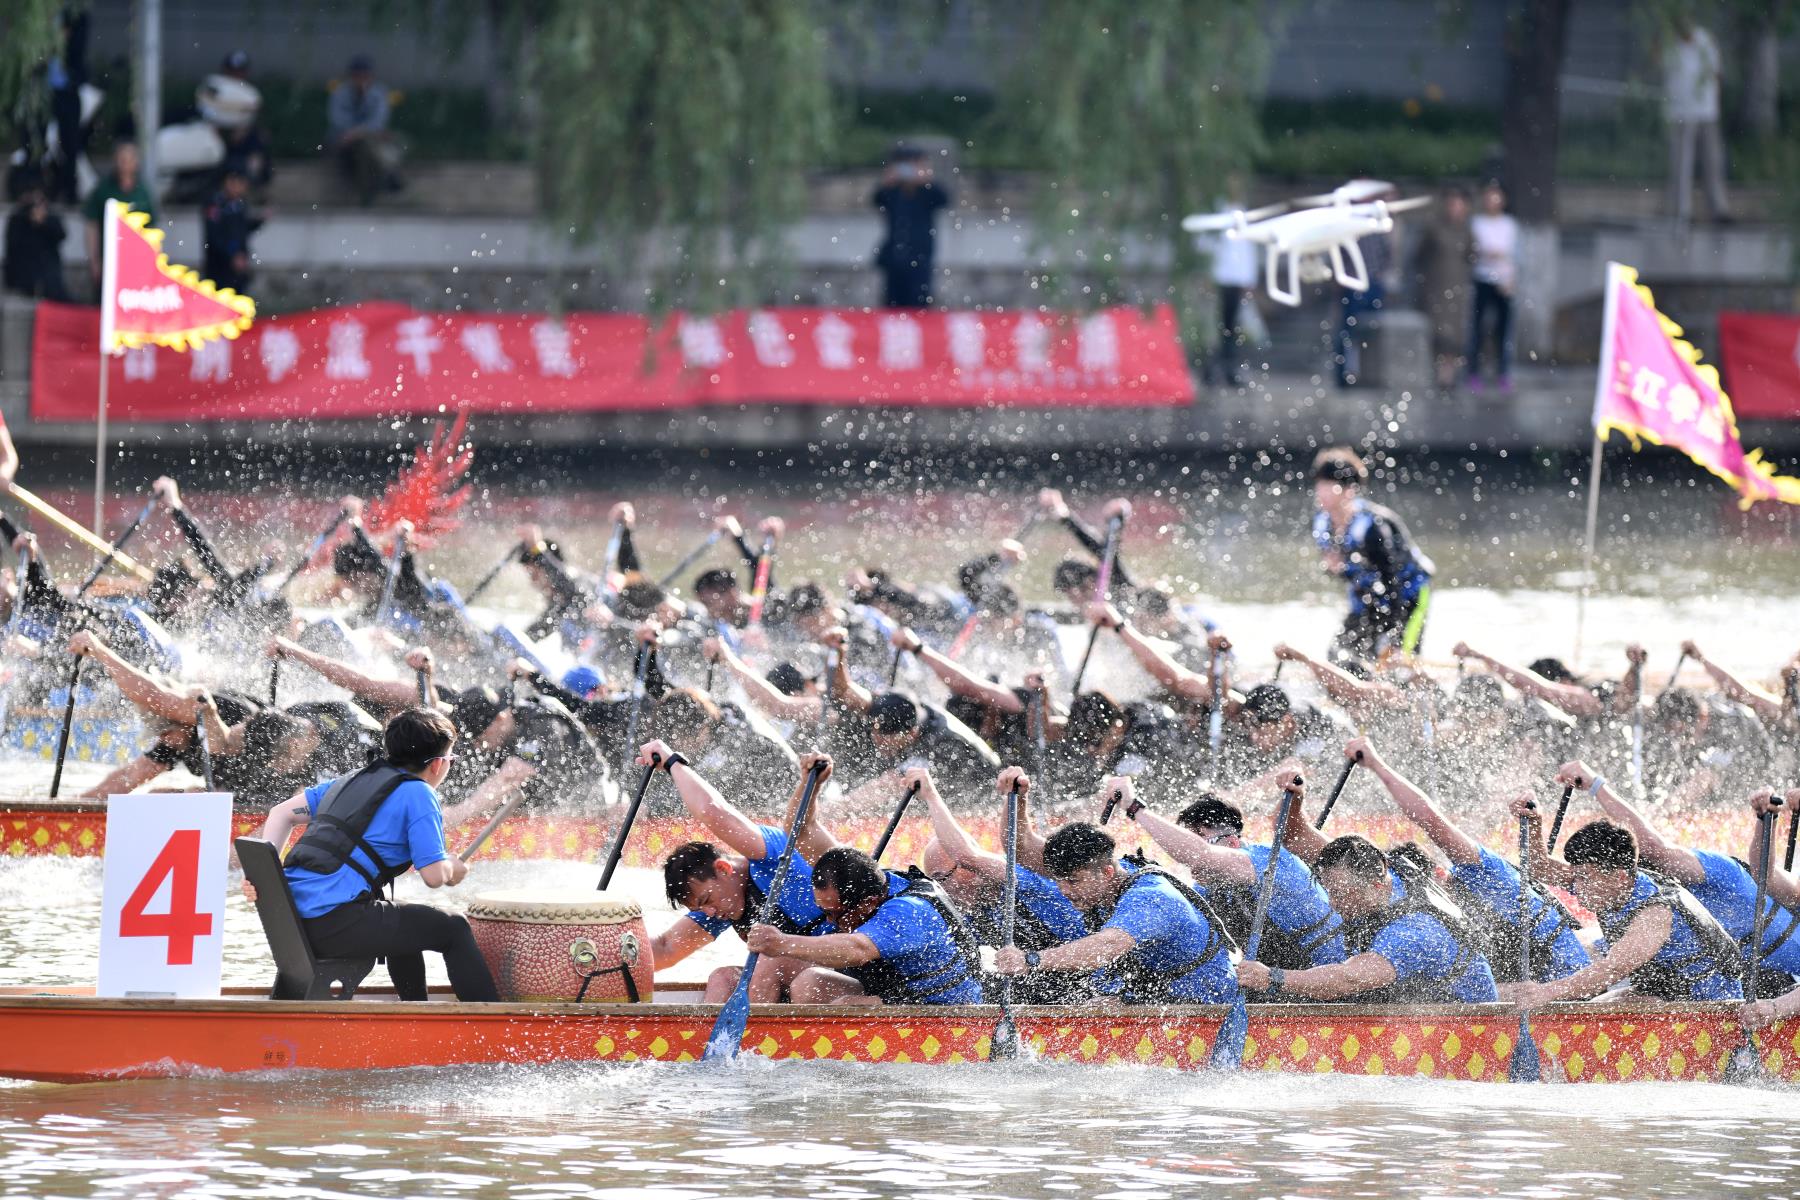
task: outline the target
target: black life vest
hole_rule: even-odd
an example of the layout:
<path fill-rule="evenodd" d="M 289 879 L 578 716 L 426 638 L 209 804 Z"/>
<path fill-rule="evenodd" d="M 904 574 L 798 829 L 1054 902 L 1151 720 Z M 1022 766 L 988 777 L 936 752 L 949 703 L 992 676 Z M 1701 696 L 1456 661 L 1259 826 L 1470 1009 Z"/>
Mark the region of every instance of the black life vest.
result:
<path fill-rule="evenodd" d="M 906 975 L 890 960 L 878 958 L 849 972 L 861 983 L 865 992 L 891 1004 L 925 1003 L 970 981 L 980 982 L 980 961 L 978 945 L 974 933 L 939 885 L 914 867 L 906 872 L 907 888 L 885 900 L 884 904 L 906 897 L 923 898 L 936 912 L 950 934 L 956 954 L 956 960 L 942 968 L 911 976 Z M 928 987 L 924 986 L 930 980 L 939 980 Z"/>
<path fill-rule="evenodd" d="M 748 873 L 746 865 L 744 912 L 732 926 L 739 936 L 747 939 L 751 926 L 760 920 L 767 894 Z M 820 934 L 830 919 L 823 913 L 803 924 L 777 903 L 773 908 L 768 924 L 789 935 L 812 936 Z"/>
<path fill-rule="evenodd" d="M 1642 994 L 1665 1000 L 1692 1000 L 1695 983 L 1715 973 L 1729 979 L 1741 980 L 1744 969 L 1739 943 L 1728 933 L 1694 896 L 1668 876 L 1642 868 L 1638 869 L 1656 888 L 1652 894 L 1641 897 L 1634 895 L 1617 908 L 1596 914 L 1609 945 L 1616 945 L 1638 914 L 1650 907 L 1669 907 L 1675 926 L 1686 924 L 1695 945 L 1694 951 L 1674 961 L 1660 962 L 1661 951 L 1630 974 L 1632 987 Z"/>
<path fill-rule="evenodd" d="M 1520 949 L 1524 931 L 1519 927 L 1516 906 L 1509 912 L 1499 912 L 1451 873 L 1442 886 L 1472 926 L 1479 931 L 1497 984 L 1519 982 Z M 1553 946 L 1564 932 L 1579 929 L 1580 923 L 1553 893 L 1534 878 L 1529 891 L 1556 919 L 1541 934 L 1536 928 L 1544 923 L 1542 909 L 1532 917 L 1531 944 L 1531 961 L 1534 978 L 1541 981 L 1549 978 L 1545 969 L 1553 960 Z"/>
<path fill-rule="evenodd" d="M 1281 926 L 1272 905 L 1259 943 L 1257 959 L 1267 965 L 1285 970 L 1305 969 L 1313 965 L 1313 955 L 1319 946 L 1337 936 L 1337 929 L 1330 924 L 1336 913 L 1328 908 L 1319 920 L 1292 929 Z M 1260 872 L 1257 885 L 1213 884 L 1206 888 L 1205 897 L 1213 911 L 1218 914 L 1236 945 L 1248 945 L 1260 883 Z"/>
<path fill-rule="evenodd" d="M 1102 970 L 1103 977 L 1118 981 L 1125 1002 L 1136 1004 L 1171 1004 L 1184 1002 L 1172 993 L 1172 985 L 1212 959 L 1222 949 L 1234 952 L 1239 948 L 1225 924 L 1206 898 L 1181 879 L 1141 856 L 1126 858 L 1135 867 L 1127 892 L 1145 878 L 1156 877 L 1166 881 L 1207 921 L 1208 933 L 1202 949 L 1190 959 L 1168 967 L 1154 967 L 1144 960 L 1142 947 L 1138 946 Z M 1111 911 L 1097 911 L 1087 917 L 1090 928 L 1099 929 Z"/>
<path fill-rule="evenodd" d="M 1091 978 L 1083 972 L 1037 971 L 1012 978 L 1013 1000 L 1025 1004 L 1063 1004 L 1079 1002 L 1093 997 Z M 1021 895 L 1015 900 L 1014 945 L 1024 952 L 1039 952 L 1063 943 Z M 968 922 L 980 945 L 999 947 L 1004 943 L 1001 904 L 997 902 L 975 908 L 969 913 Z M 991 994 L 996 994 L 1000 977 L 983 974 L 984 987 Z"/>
<path fill-rule="evenodd" d="M 1453 987 L 1476 962 L 1487 958 L 1487 948 L 1481 929 L 1467 917 L 1453 898 L 1427 873 L 1408 860 L 1389 855 L 1390 867 L 1401 875 L 1405 883 L 1405 894 L 1383 909 L 1353 921 L 1345 921 L 1341 928 L 1349 957 L 1369 952 L 1377 935 L 1402 918 L 1421 913 L 1438 923 L 1454 940 L 1458 953 L 1449 970 L 1440 978 L 1415 977 L 1343 999 L 1349 1002 L 1375 1004 L 1410 1004 L 1454 1002 Z"/>
<path fill-rule="evenodd" d="M 377 812 L 395 790 L 404 783 L 419 778 L 380 759 L 361 770 L 334 782 L 321 800 L 304 833 L 284 859 L 284 867 L 301 869 L 320 875 L 331 875 L 348 865 L 367 881 L 370 893 L 378 893 L 412 866 L 409 861 L 392 864 L 386 862 L 363 837 Z M 360 849 L 373 865 L 373 871 L 352 855 Z"/>

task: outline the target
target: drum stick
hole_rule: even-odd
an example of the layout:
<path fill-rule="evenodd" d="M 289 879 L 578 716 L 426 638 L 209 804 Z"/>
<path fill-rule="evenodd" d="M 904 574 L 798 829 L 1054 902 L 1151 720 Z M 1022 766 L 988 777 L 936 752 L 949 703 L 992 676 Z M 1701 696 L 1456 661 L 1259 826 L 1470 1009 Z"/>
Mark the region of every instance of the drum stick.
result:
<path fill-rule="evenodd" d="M 461 851 L 458 857 L 465 863 L 481 849 L 500 825 L 522 801 L 524 797 L 524 792 L 515 790 L 514 794 L 505 801 L 474 839 Z"/>

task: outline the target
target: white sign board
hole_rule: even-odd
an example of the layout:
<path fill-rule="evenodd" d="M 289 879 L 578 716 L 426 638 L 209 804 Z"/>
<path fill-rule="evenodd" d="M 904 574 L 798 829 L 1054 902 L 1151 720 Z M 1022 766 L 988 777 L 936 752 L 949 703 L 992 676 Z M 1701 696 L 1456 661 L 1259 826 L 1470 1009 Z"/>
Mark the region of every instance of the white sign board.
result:
<path fill-rule="evenodd" d="M 117 794 L 108 798 L 103 887 L 103 911 L 97 994 L 104 997 L 216 997 L 220 994 L 227 873 L 232 818 L 230 793 L 170 794 Z"/>

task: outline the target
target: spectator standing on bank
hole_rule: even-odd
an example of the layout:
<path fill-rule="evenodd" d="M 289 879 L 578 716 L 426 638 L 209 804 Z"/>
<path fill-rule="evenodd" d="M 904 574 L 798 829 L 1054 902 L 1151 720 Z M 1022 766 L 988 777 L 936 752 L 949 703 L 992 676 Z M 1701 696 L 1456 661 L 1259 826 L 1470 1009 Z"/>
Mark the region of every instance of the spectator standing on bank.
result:
<path fill-rule="evenodd" d="M 3 274 L 5 290 L 26 296 L 66 302 L 68 298 L 61 254 L 66 231 L 63 221 L 52 209 L 44 187 L 34 183 L 23 192 L 8 218 L 5 229 Z"/>
<path fill-rule="evenodd" d="M 87 51 L 90 20 L 88 12 L 66 7 L 60 17 L 61 51 L 48 62 L 46 80 L 50 94 L 50 114 L 56 125 L 57 143 L 53 171 L 45 183 L 48 196 L 53 201 L 75 202 L 79 197 L 77 164 L 86 152 L 87 130 L 81 119 L 81 89 L 88 81 Z"/>
<path fill-rule="evenodd" d="M 272 180 L 273 168 L 267 133 L 262 127 L 259 112 L 237 125 L 221 128 L 220 133 L 225 143 L 225 156 L 221 173 L 239 170 L 245 175 L 255 196 L 261 198 Z M 219 74 L 254 87 L 250 80 L 251 60 L 246 51 L 239 49 L 231 52 L 222 60 Z"/>
<path fill-rule="evenodd" d="M 1683 16 L 1674 22 L 1674 37 L 1663 49 L 1664 107 L 1669 139 L 1670 209 L 1675 220 L 1685 224 L 1691 217 L 1693 176 L 1697 154 L 1709 206 L 1715 222 L 1731 221 L 1724 179 L 1724 152 L 1720 126 L 1720 93 L 1721 59 L 1719 50 L 1710 33 Z"/>
<path fill-rule="evenodd" d="M 142 175 L 140 154 L 136 143 L 121 140 L 114 148 L 112 172 L 103 178 L 89 193 L 84 203 L 83 212 L 86 224 L 85 236 L 90 275 L 97 296 L 103 269 L 103 251 L 102 224 L 107 199 L 118 200 L 128 208 L 148 214 L 152 227 L 159 224 L 154 198 Z"/>
<path fill-rule="evenodd" d="M 1437 384 L 1443 388 L 1453 387 L 1461 375 L 1468 338 L 1473 242 L 1470 226 L 1470 203 L 1467 191 L 1458 185 L 1442 189 L 1437 207 L 1420 229 L 1415 260 L 1415 278 L 1420 304 L 1430 317 Z"/>
<path fill-rule="evenodd" d="M 1482 209 L 1470 222 L 1475 257 L 1473 306 L 1467 355 L 1468 387 L 1473 391 L 1482 391 L 1481 356 L 1487 327 L 1491 319 L 1497 364 L 1496 386 L 1503 392 L 1511 391 L 1512 317 L 1518 270 L 1519 228 L 1516 219 L 1506 212 L 1506 193 L 1498 182 L 1490 182 L 1482 192 Z"/>
<path fill-rule="evenodd" d="M 1360 378 L 1360 357 L 1371 315 L 1384 309 L 1389 282 L 1395 268 L 1394 236 L 1391 232 L 1367 234 L 1356 241 L 1365 265 L 1369 286 L 1365 289 L 1340 288 L 1341 321 L 1336 336 L 1336 351 L 1334 358 L 1338 387 L 1343 388 L 1354 386 Z M 1391 190 L 1374 199 L 1394 199 L 1396 194 Z"/>
<path fill-rule="evenodd" d="M 263 216 L 252 208 L 249 193 L 250 179 L 241 169 L 228 168 L 220 188 L 203 213 L 204 276 L 219 286 L 247 295 L 251 276 L 250 236 L 265 223 Z"/>
<path fill-rule="evenodd" d="M 1242 238 L 1233 238 L 1221 233 L 1209 233 L 1196 237 L 1196 246 L 1210 257 L 1211 275 L 1218 297 L 1218 324 L 1219 340 L 1213 363 L 1213 375 L 1228 386 L 1239 387 L 1245 383 L 1244 331 L 1241 326 L 1241 315 L 1245 305 L 1254 305 L 1254 291 L 1259 280 L 1260 258 L 1257 244 Z M 1229 196 L 1220 200 L 1216 206 L 1221 212 L 1242 207 L 1242 185 L 1234 178 Z"/>
<path fill-rule="evenodd" d="M 885 282 L 884 305 L 891 308 L 923 308 L 931 305 L 935 251 L 935 223 L 937 212 L 950 204 L 949 193 L 935 182 L 931 165 L 925 155 L 914 148 L 897 149 L 870 201 L 886 220 L 886 234 L 876 254 L 876 265 L 883 273 Z"/>
<path fill-rule="evenodd" d="M 352 183 L 363 206 L 370 205 L 382 190 L 398 190 L 402 184 L 397 170 L 404 153 L 389 127 L 390 109 L 387 91 L 374 77 L 372 60 L 367 55 L 357 55 L 348 64 L 348 77 L 331 91 L 328 103 L 328 143 L 341 168 Z"/>

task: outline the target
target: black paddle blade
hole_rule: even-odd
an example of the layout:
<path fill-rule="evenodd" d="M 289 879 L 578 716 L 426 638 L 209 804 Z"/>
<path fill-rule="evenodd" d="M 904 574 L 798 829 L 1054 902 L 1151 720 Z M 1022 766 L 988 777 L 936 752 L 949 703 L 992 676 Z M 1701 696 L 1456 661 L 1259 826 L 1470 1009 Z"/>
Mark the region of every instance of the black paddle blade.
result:
<path fill-rule="evenodd" d="M 1759 1084 L 1764 1081 L 1764 1077 L 1761 1060 L 1756 1048 L 1753 1036 L 1746 1031 L 1743 1043 L 1731 1054 L 1725 1069 L 1723 1081 L 1729 1084 L 1743 1086 Z"/>
<path fill-rule="evenodd" d="M 989 1061 L 1009 1061 L 1018 1059 L 1021 1049 L 1021 1041 L 1019 1033 L 1010 1011 L 1004 1011 L 991 1037 Z"/>

